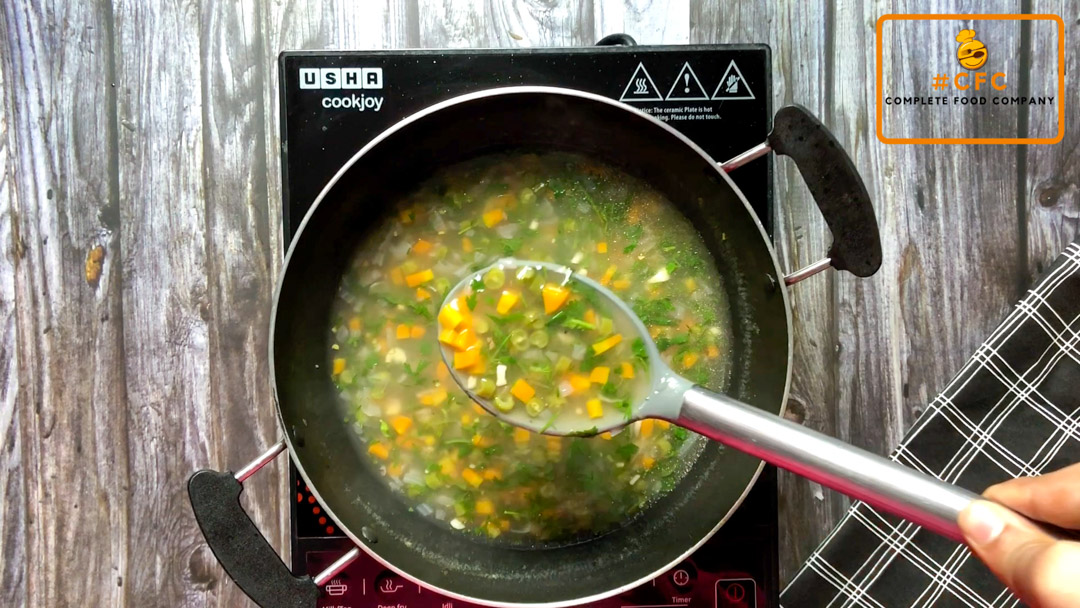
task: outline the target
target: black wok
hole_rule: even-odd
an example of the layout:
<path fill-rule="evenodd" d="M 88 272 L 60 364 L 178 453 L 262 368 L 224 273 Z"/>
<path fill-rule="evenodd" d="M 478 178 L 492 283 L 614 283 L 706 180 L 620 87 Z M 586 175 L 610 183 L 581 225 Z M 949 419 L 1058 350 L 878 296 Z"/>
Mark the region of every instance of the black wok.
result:
<path fill-rule="evenodd" d="M 762 462 L 709 443 L 678 487 L 637 517 L 611 533 L 578 544 L 527 549 L 493 545 L 442 527 L 410 510 L 371 467 L 355 433 L 341 419 L 336 390 L 325 367 L 331 305 L 349 257 L 400 198 L 441 167 L 481 155 L 509 149 L 555 149 L 581 152 L 642 178 L 676 204 L 701 233 L 724 278 L 734 315 L 736 361 L 727 393 L 771 414 L 783 412 L 790 378 L 792 337 L 785 282 L 768 237 L 743 196 L 716 161 L 672 128 L 625 105 L 598 96 L 564 89 L 524 87 L 474 93 L 433 106 L 386 131 L 353 157 L 329 183 L 305 217 L 287 256 L 272 315 L 271 365 L 279 415 L 288 449 L 303 478 L 341 530 L 372 556 L 408 578 L 451 597 L 493 605 L 562 605 L 586 603 L 643 583 L 682 559 L 719 529 L 742 500 L 761 470 Z M 729 170 L 772 149 L 794 158 L 835 236 L 828 256 L 832 266 L 868 277 L 880 264 L 878 233 L 869 198 L 851 162 L 822 125 L 799 108 L 788 107 L 778 113 L 768 142 L 726 166 Z M 314 606 L 321 577 L 293 577 L 239 507 L 240 482 L 281 450 L 282 443 L 237 474 L 201 471 L 191 478 L 189 491 L 198 522 L 219 561 L 245 592 L 263 606 Z"/>

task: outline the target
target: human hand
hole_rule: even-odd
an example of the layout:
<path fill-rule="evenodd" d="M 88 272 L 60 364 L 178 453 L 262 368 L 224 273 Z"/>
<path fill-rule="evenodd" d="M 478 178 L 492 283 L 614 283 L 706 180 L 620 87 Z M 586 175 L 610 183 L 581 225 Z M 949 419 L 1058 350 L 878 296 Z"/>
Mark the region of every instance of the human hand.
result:
<path fill-rule="evenodd" d="M 959 514 L 958 523 L 971 549 L 1016 595 L 1033 608 L 1074 608 L 1080 605 L 1080 542 L 1056 540 L 1007 509 L 988 501 L 976 501 Z M 992 486 L 982 494 L 986 497 L 1034 519 L 1070 529 L 1080 529 L 1080 463 L 1037 477 L 1018 478 Z"/>

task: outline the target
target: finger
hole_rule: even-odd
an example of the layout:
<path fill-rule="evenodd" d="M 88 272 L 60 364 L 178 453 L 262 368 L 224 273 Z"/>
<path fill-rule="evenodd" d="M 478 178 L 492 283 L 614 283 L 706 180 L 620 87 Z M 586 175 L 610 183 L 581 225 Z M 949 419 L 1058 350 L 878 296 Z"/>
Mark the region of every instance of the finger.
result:
<path fill-rule="evenodd" d="M 1054 540 L 1020 517 L 999 505 L 985 501 L 976 501 L 961 512 L 958 522 L 969 546 L 1009 588 L 1028 604 L 1041 608 L 1075 607 L 1080 605 L 1080 543 Z"/>
<path fill-rule="evenodd" d="M 1023 477 L 1001 483 L 990 487 L 983 493 L 987 498 L 1004 504 L 1032 518 L 1054 524 L 1065 528 L 1080 529 L 1080 463 L 1054 472 L 1035 477 Z"/>

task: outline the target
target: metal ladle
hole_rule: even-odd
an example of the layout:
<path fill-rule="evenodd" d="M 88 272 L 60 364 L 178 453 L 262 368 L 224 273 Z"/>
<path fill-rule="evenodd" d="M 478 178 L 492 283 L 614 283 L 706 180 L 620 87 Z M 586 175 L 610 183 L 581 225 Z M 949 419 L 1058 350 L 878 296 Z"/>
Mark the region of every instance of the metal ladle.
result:
<path fill-rule="evenodd" d="M 632 322 L 647 351 L 651 384 L 648 397 L 633 406 L 630 416 L 587 428 L 577 428 L 537 418 L 509 414 L 498 409 L 491 400 L 478 396 L 450 363 L 446 362 L 455 380 L 472 399 L 500 420 L 538 433 L 561 436 L 582 436 L 617 430 L 635 421 L 652 418 L 671 422 L 898 516 L 955 541 L 965 542 L 957 522 L 958 514 L 973 501 L 982 499 L 977 494 L 741 402 L 722 393 L 714 392 L 678 375 L 665 363 L 645 326 L 626 303 L 601 284 L 564 266 L 543 262 L 503 259 L 466 277 L 447 293 L 446 304 L 454 299 L 476 278 L 494 267 L 508 274 L 529 267 L 563 275 L 563 283 L 574 282 L 600 295 Z M 1050 534 L 1057 537 L 1076 537 L 1075 533 L 1047 524 L 1039 523 Z M 449 351 L 441 349 L 445 360 Z"/>

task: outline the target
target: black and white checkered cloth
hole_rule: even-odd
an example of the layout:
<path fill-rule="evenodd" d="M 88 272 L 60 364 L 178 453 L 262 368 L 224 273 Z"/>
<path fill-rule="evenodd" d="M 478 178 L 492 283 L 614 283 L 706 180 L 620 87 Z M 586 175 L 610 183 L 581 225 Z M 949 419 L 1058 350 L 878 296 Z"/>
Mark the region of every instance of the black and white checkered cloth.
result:
<path fill-rule="evenodd" d="M 1049 472 L 1080 461 L 1080 243 L 1071 244 L 1042 279 L 1013 310 L 920 417 L 891 457 L 903 464 L 976 492 L 1005 479 Z M 784 608 L 853 607 L 891 608 L 896 607 L 1009 607 L 1022 605 L 965 547 L 857 502 L 798 572 L 781 596 Z"/>

